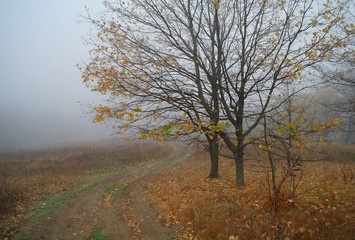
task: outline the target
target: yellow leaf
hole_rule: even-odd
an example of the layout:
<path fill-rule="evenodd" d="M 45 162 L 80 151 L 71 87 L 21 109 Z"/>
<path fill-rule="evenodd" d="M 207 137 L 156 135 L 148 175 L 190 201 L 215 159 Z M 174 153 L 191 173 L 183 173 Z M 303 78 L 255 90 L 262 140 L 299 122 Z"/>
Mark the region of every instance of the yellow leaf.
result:
<path fill-rule="evenodd" d="M 304 230 L 306 230 L 304 226 L 301 227 L 297 230 L 302 233 L 306 231 Z"/>

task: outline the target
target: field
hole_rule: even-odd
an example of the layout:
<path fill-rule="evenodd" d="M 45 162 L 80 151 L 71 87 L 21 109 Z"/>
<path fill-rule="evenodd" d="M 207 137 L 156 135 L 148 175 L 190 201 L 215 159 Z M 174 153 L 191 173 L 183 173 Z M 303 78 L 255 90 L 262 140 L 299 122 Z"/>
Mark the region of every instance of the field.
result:
<path fill-rule="evenodd" d="M 220 177 L 216 179 L 207 178 L 209 171 L 208 155 L 202 148 L 192 149 L 177 148 L 175 143 L 169 144 L 150 142 L 133 142 L 102 141 L 84 143 L 63 147 L 57 147 L 13 153 L 1 153 L 0 158 L 0 239 L 6 239 L 19 231 L 31 237 L 32 232 L 21 227 L 25 224 L 29 230 L 40 224 L 46 230 L 41 236 L 63 236 L 68 233 L 72 239 L 114 239 L 125 232 L 127 239 L 165 239 L 162 234 L 173 239 L 351 239 L 355 234 L 355 146 L 332 144 L 316 144 L 311 147 L 328 157 L 322 161 L 304 163 L 301 170 L 297 174 L 297 192 L 291 199 L 286 197 L 290 186 L 285 184 L 278 199 L 278 207 L 276 212 L 270 194 L 270 176 L 266 167 L 268 161 L 246 161 L 246 187 L 235 187 L 235 169 L 233 160 L 220 158 Z M 75 221 L 69 229 L 59 226 L 69 221 Z M 157 215 L 148 213 L 149 201 Z M 66 219 L 63 213 L 68 212 L 68 207 L 73 215 Z M 86 208 L 93 208 L 96 214 L 92 214 Z M 58 228 L 58 233 L 53 233 L 50 228 Z M 76 229 L 84 229 L 85 225 L 87 229 L 81 233 Z M 246 155 L 253 155 L 252 151 L 248 151 Z M 166 227 L 161 229 L 156 225 L 162 225 Z M 143 219 L 142 214 L 149 218 Z"/>
<path fill-rule="evenodd" d="M 119 141 L 99 141 L 93 142 L 80 143 L 68 146 L 55 147 L 35 150 L 21 151 L 13 153 L 0 153 L 0 239 L 10 236 L 17 227 L 34 216 L 38 204 L 61 194 L 65 194 L 64 197 L 58 197 L 58 201 L 53 205 L 57 205 L 79 193 L 87 190 L 112 175 L 132 165 L 166 156 L 171 150 L 170 145 L 151 142 L 142 142 L 130 143 Z"/>

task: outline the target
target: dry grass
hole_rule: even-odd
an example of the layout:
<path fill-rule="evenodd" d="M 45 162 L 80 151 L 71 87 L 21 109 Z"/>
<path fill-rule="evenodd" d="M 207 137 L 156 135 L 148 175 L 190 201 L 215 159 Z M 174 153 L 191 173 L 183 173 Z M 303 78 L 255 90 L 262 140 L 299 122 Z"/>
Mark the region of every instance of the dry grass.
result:
<path fill-rule="evenodd" d="M 317 152 L 319 152 L 325 155 L 326 156 L 326 160 L 330 161 L 345 162 L 354 162 L 355 160 L 355 149 L 354 145 L 349 145 L 337 143 L 313 143 L 312 145 L 312 149 Z"/>
<path fill-rule="evenodd" d="M 91 181 L 97 176 L 122 169 L 128 165 L 164 156 L 169 153 L 171 149 L 169 145 L 155 142 L 137 142 L 109 141 L 101 141 L 97 142 L 89 142 L 63 147 L 57 147 L 28 151 L 22 151 L 14 153 L 0 153 L 0 237 L 10 231 L 20 220 L 27 209 L 31 208 L 36 202 L 47 199 L 53 195 L 67 190 L 79 184 L 84 184 Z M 12 227 L 7 226 L 11 217 L 15 219 Z"/>
<path fill-rule="evenodd" d="M 176 168 L 151 179 L 148 185 L 148 192 L 151 196 L 153 204 L 160 217 L 167 226 L 172 226 L 178 230 L 177 239 L 290 239 L 352 239 L 355 234 L 355 180 L 353 176 L 355 169 L 355 161 L 349 162 L 347 157 L 342 158 L 338 157 L 337 161 L 314 162 L 305 164 L 298 192 L 299 196 L 292 199 L 284 198 L 278 214 L 271 211 L 267 188 L 267 181 L 268 175 L 264 172 L 256 172 L 255 162 L 247 162 L 246 168 L 253 171 L 246 171 L 246 187 L 238 187 L 234 186 L 235 169 L 232 161 L 223 159 L 220 163 L 220 179 L 207 179 L 209 167 L 208 156 L 198 153 L 198 157 Z M 334 150 L 346 151 L 353 152 L 355 146 L 335 146 Z"/>

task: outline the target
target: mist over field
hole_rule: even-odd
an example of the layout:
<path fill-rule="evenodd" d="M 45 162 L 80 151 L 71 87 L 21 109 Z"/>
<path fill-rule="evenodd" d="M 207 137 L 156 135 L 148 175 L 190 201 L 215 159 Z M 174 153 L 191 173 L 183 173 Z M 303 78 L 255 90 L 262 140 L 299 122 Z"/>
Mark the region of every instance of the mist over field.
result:
<path fill-rule="evenodd" d="M 84 45 L 82 39 L 89 31 L 89 24 L 83 23 L 80 14 L 85 15 L 85 5 L 94 13 L 99 12 L 102 7 L 101 1 L 68 0 L 58 1 L 32 0 L 34 1 L 15 0 L 13 1 L 0 1 L 0 131 L 0 151 L 15 151 L 22 149 L 39 147 L 76 141 L 107 138 L 112 134 L 112 129 L 91 123 L 90 117 L 84 113 L 78 101 L 85 105 L 99 102 L 101 98 L 88 90 L 82 83 L 80 74 L 75 65 L 86 59 L 88 55 L 88 47 Z"/>

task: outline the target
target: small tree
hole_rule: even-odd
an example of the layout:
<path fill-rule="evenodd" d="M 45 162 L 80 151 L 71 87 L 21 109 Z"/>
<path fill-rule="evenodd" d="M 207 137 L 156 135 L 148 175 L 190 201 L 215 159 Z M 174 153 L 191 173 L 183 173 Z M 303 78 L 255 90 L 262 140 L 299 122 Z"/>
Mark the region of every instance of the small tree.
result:
<path fill-rule="evenodd" d="M 302 177 L 302 166 L 305 161 L 319 161 L 320 159 L 307 158 L 305 152 L 310 150 L 310 143 L 317 139 L 328 129 L 333 129 L 340 126 L 340 119 L 330 119 L 329 121 L 315 122 L 312 113 L 312 107 L 303 101 L 299 100 L 295 90 L 291 91 L 287 86 L 285 97 L 286 101 L 282 101 L 281 107 L 271 113 L 263 118 L 263 136 L 260 141 L 259 149 L 267 153 L 267 158 L 269 162 L 271 175 L 271 180 L 268 184 L 269 197 L 272 205 L 272 209 L 276 214 L 280 206 L 284 202 L 293 203 L 294 199 L 297 195 L 297 191 Z"/>

